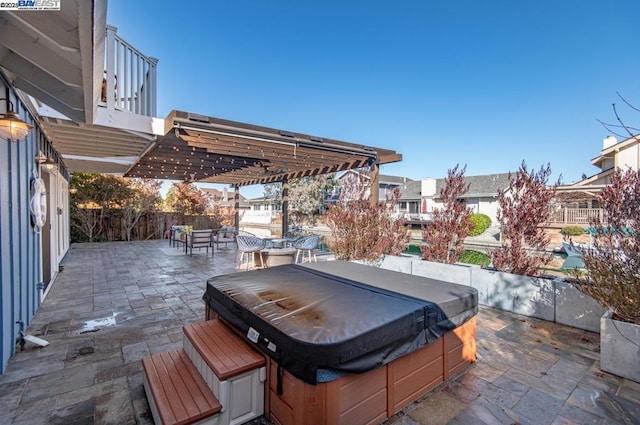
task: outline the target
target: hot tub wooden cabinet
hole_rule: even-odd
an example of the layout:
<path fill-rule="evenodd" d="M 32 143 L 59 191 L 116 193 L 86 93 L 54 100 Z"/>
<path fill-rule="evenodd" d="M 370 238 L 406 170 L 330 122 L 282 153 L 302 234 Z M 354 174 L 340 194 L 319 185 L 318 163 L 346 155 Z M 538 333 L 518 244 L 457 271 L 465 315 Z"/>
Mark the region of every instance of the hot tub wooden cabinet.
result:
<path fill-rule="evenodd" d="M 275 268 L 214 277 L 209 280 L 204 297 L 207 307 L 207 318 L 217 314 L 267 356 L 267 379 L 265 383 L 265 414 L 274 422 L 283 425 L 316 424 L 373 424 L 380 423 L 475 361 L 475 316 L 477 312 L 477 291 L 473 288 L 351 263 L 336 261 L 303 265 L 286 265 Z"/>

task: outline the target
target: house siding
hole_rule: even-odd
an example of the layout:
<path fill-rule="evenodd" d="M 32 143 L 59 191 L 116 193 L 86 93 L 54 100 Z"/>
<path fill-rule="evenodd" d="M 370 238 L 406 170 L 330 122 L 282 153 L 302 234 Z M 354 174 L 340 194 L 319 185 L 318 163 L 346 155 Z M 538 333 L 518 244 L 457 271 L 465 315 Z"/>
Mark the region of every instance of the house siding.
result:
<path fill-rule="evenodd" d="M 637 171 L 640 167 L 638 155 L 639 144 L 635 144 L 621 150 L 618 154 L 617 161 L 616 165 L 620 168 L 624 170 L 630 168 Z"/>
<path fill-rule="evenodd" d="M 38 284 L 42 281 L 42 242 L 41 235 L 35 232 L 31 223 L 30 208 L 31 191 L 30 186 L 36 164 L 34 159 L 42 144 L 49 142 L 42 133 L 38 125 L 1 74 L 0 85 L 3 95 L 13 103 L 14 109 L 24 121 L 35 127 L 23 141 L 11 142 L 0 138 L 0 215 L 0 268 L 1 284 L 0 313 L 1 320 L 0 339 L 0 374 L 4 372 L 10 357 L 15 353 L 16 341 L 20 331 L 20 325 L 16 322 L 22 322 L 26 330 L 41 302 L 41 291 Z M 58 208 L 55 202 L 51 207 Z"/>

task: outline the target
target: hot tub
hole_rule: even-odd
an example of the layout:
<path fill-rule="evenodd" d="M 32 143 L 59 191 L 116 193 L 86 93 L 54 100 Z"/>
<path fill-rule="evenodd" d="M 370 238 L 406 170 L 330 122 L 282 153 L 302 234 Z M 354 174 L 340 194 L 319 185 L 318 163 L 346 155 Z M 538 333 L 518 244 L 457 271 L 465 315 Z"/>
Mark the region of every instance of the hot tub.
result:
<path fill-rule="evenodd" d="M 314 393 L 319 382 L 335 385 L 333 381 L 352 381 L 354 376 L 371 377 L 384 376 L 384 393 L 387 398 L 389 372 L 380 366 L 399 364 L 400 359 L 410 363 L 410 371 L 396 374 L 395 385 L 423 367 L 415 360 L 424 357 L 429 365 L 439 358 L 438 377 L 432 382 L 441 382 L 452 371 L 460 369 L 458 361 L 444 373 L 447 351 L 454 352 L 457 359 L 466 348 L 465 366 L 475 359 L 475 316 L 477 312 L 477 291 L 469 287 L 347 262 L 332 261 L 302 265 L 285 265 L 268 269 L 217 276 L 208 280 L 204 298 L 208 311 L 215 312 L 270 357 L 272 366 L 271 378 L 273 413 L 279 423 L 303 423 L 294 418 L 296 409 L 309 409 L 309 400 L 301 402 L 302 407 L 292 406 L 285 391 L 292 381 Z M 384 412 L 380 418 L 388 417 L 412 400 L 407 399 L 432 386 L 430 382 L 413 384 L 408 396 L 384 404 Z M 454 335 L 452 348 L 446 349 L 445 334 Z M 323 401 L 324 416 L 331 415 L 327 411 L 329 403 Z M 454 336 L 457 328 L 464 329 L 463 336 Z M 469 354 L 468 342 L 472 338 L 473 354 Z M 354 421 L 352 416 L 336 423 Z M 350 423 L 361 423 L 361 418 Z M 295 393 L 306 390 L 289 390 Z"/>

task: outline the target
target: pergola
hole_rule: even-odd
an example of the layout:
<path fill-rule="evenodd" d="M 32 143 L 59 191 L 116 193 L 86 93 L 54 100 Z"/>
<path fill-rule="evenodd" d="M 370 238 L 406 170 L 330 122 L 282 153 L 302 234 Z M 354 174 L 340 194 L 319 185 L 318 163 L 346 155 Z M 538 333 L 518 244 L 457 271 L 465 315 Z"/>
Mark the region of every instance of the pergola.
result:
<path fill-rule="evenodd" d="M 232 121 L 181 111 L 172 111 L 165 120 L 165 135 L 159 137 L 127 172 L 124 176 L 133 177 L 219 183 L 233 185 L 235 192 L 236 228 L 239 224 L 239 187 L 249 185 L 282 182 L 283 235 L 288 228 L 287 206 L 288 190 L 287 184 L 290 179 L 366 167 L 371 168 L 371 200 L 376 203 L 378 196 L 379 165 L 401 161 L 402 155 L 390 150 Z"/>

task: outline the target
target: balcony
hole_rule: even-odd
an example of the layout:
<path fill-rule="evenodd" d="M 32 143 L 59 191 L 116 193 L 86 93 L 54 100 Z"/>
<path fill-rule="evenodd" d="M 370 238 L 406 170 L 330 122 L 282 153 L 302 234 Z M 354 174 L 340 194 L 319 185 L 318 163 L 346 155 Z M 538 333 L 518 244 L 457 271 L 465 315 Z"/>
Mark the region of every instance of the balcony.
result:
<path fill-rule="evenodd" d="M 154 58 L 146 56 L 119 36 L 115 27 L 108 25 L 106 29 L 106 46 L 104 72 L 100 104 L 108 109 L 115 109 L 149 117 L 155 117 L 157 112 L 157 79 L 156 68 L 158 60 Z"/>
<path fill-rule="evenodd" d="M 604 220 L 603 210 L 599 208 L 563 208 L 565 207 L 551 211 L 550 225 L 554 227 L 560 227 L 570 225 L 574 225 L 586 227 L 595 219 Z"/>

